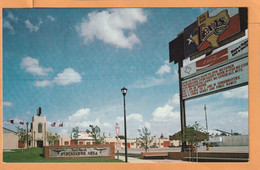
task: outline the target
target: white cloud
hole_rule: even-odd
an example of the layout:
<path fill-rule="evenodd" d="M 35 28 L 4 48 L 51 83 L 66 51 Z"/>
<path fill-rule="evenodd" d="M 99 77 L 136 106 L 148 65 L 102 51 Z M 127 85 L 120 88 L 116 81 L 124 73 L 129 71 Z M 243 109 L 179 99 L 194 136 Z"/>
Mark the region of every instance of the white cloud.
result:
<path fill-rule="evenodd" d="M 58 85 L 68 85 L 81 82 L 81 78 L 80 74 L 75 71 L 71 68 L 67 68 L 63 70 L 63 72 L 57 74 L 57 76 L 52 80 L 42 80 L 34 82 L 34 85 L 37 87 L 43 87 L 50 86 L 54 83 L 56 83 Z M 45 68 L 39 65 L 39 60 L 31 57 L 26 57 L 24 58 L 23 58 L 21 63 L 20 66 L 25 69 L 25 71 L 37 76 L 47 76 L 48 74 L 48 72 L 52 71 L 52 68 Z"/>
<path fill-rule="evenodd" d="M 171 99 L 169 99 L 168 104 L 175 106 L 179 106 L 180 102 L 180 98 L 179 93 L 175 93 Z"/>
<path fill-rule="evenodd" d="M 179 112 L 175 111 L 173 111 L 174 107 L 168 104 L 167 104 L 162 107 L 160 107 L 156 108 L 152 115 L 153 115 L 153 121 L 158 121 L 162 122 L 166 121 L 167 123 L 167 121 L 171 121 L 172 119 L 180 117 L 179 116 Z"/>
<path fill-rule="evenodd" d="M 4 101 L 3 104 L 3 106 L 12 107 L 13 105 L 13 103 L 12 102 Z"/>
<path fill-rule="evenodd" d="M 31 32 L 37 32 L 39 30 L 40 26 L 42 23 L 42 21 L 39 21 L 37 25 L 33 25 L 28 19 L 25 21 L 26 29 L 27 27 L 30 31 Z"/>
<path fill-rule="evenodd" d="M 138 80 L 132 84 L 128 86 L 131 88 L 147 88 L 155 86 L 157 86 L 161 85 L 165 83 L 165 80 L 163 78 L 147 77 L 148 78 Z"/>
<path fill-rule="evenodd" d="M 88 114 L 89 116 L 90 109 L 88 108 L 83 108 L 81 109 L 80 109 L 72 115 L 68 117 L 68 120 L 71 121 L 75 122 L 85 120 L 87 120 Z"/>
<path fill-rule="evenodd" d="M 170 73 L 171 72 L 171 68 L 168 62 L 168 60 L 167 60 L 163 63 L 165 64 L 161 66 L 156 73 L 156 74 L 161 76 L 167 73 Z"/>
<path fill-rule="evenodd" d="M 9 19 L 14 22 L 17 22 L 18 21 L 18 17 L 15 17 L 13 13 L 12 12 L 8 12 L 7 17 Z"/>
<path fill-rule="evenodd" d="M 228 98 L 243 99 L 248 99 L 248 86 L 245 86 L 238 88 L 224 92 L 223 91 L 222 95 L 224 98 Z"/>
<path fill-rule="evenodd" d="M 53 68 L 45 68 L 39 65 L 39 63 L 38 59 L 37 59 L 30 57 L 25 57 L 24 59 L 23 57 L 21 64 L 19 65 L 27 71 L 25 72 L 28 72 L 34 75 L 40 76 L 44 76 L 48 75 L 47 73 L 53 70 L 51 69 Z"/>
<path fill-rule="evenodd" d="M 16 33 L 13 27 L 10 22 L 10 21 L 3 19 L 3 29 L 5 29 L 5 28 L 9 30 L 11 34 L 15 35 L 14 34 Z"/>
<path fill-rule="evenodd" d="M 48 80 L 43 80 L 41 81 L 36 81 L 34 85 L 37 87 L 42 87 L 51 86 L 52 84 L 52 82 Z"/>
<path fill-rule="evenodd" d="M 248 118 L 248 111 L 243 111 L 245 112 L 240 111 L 236 114 L 242 118 Z"/>
<path fill-rule="evenodd" d="M 145 122 L 144 127 L 147 127 L 149 130 L 151 127 L 151 123 L 147 122 Z"/>
<path fill-rule="evenodd" d="M 113 45 L 120 48 L 125 48 L 132 49 L 133 45 L 140 42 L 139 38 L 132 32 L 128 32 L 127 36 L 124 31 L 128 30 L 130 31 L 135 29 L 137 23 L 143 23 L 147 21 L 147 17 L 144 13 L 142 9 L 136 9 L 133 8 L 129 9 L 114 9 L 104 10 L 100 12 L 93 12 L 88 14 L 88 18 L 83 20 L 81 23 L 76 26 L 76 28 L 80 36 L 84 38 L 84 42 L 86 43 L 95 39 L 95 38 L 104 42 L 105 43 Z"/>
<path fill-rule="evenodd" d="M 55 21 L 55 18 L 53 16 L 49 15 L 48 14 L 47 19 L 49 19 L 51 21 Z"/>
<path fill-rule="evenodd" d="M 103 126 L 108 128 L 112 128 L 112 125 L 109 123 L 105 122 L 104 121 Z"/>
<path fill-rule="evenodd" d="M 142 115 L 137 113 L 138 114 L 131 114 L 126 116 L 126 120 L 128 121 L 132 121 L 143 122 L 143 116 Z M 124 121 L 124 117 L 117 117 L 116 120 L 118 122 L 123 122 Z"/>
<path fill-rule="evenodd" d="M 62 73 L 58 73 L 56 77 L 55 77 L 53 81 L 57 84 L 60 85 L 69 85 L 74 83 L 78 83 L 81 82 L 81 78 L 82 79 L 79 73 L 75 71 L 71 68 L 68 68 L 64 69 Z"/>

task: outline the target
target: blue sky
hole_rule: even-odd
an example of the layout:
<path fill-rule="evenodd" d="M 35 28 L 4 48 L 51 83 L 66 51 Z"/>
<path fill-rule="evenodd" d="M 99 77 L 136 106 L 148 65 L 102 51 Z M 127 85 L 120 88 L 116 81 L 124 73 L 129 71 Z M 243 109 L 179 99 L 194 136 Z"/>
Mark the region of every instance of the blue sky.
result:
<path fill-rule="evenodd" d="M 117 121 L 120 127 L 123 135 L 123 97 L 120 90 L 124 85 L 128 90 L 126 97 L 127 127 L 128 137 L 138 137 L 138 128 L 145 126 L 149 128 L 153 135 L 159 137 L 161 133 L 167 136 L 173 134 L 180 130 L 180 123 L 178 95 L 179 91 L 177 69 L 177 65 L 168 62 L 169 54 L 168 43 L 178 35 L 187 26 L 194 22 L 196 18 L 208 9 L 202 8 L 182 8 L 178 9 L 170 8 L 160 9 L 3 9 L 3 126 L 14 129 L 18 124 L 13 125 L 4 121 L 15 118 L 15 122 L 21 121 L 31 121 L 31 117 L 35 115 L 38 107 L 42 107 L 42 115 L 47 117 L 49 131 L 61 133 L 70 133 L 73 127 L 77 126 L 84 132 L 90 124 L 98 125 L 106 135 L 116 136 L 114 127 Z M 244 134 L 248 134 L 248 94 L 247 86 L 234 90 L 192 100 L 186 103 L 187 124 L 192 125 L 196 120 L 205 127 L 204 111 L 203 106 L 207 104 L 207 109 L 209 129 L 217 128 L 227 131 L 231 130 Z M 52 122 L 64 123 L 64 127 L 49 127 Z"/>

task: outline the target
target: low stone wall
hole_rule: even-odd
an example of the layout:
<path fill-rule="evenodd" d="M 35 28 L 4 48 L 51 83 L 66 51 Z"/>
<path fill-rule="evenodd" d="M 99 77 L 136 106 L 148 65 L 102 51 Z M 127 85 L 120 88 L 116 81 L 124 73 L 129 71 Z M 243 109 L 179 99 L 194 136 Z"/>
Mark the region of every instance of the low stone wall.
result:
<path fill-rule="evenodd" d="M 111 144 L 105 144 L 103 145 L 83 145 L 63 146 L 44 146 L 43 149 L 43 154 L 45 158 L 57 158 L 62 159 L 81 158 L 110 158 L 114 159 L 115 157 L 115 146 Z"/>
<path fill-rule="evenodd" d="M 150 157 L 155 156 L 159 156 L 157 157 L 168 155 L 168 152 L 142 152 L 141 155 L 142 159 L 145 159 L 147 157 L 152 156 Z"/>
<path fill-rule="evenodd" d="M 189 156 L 189 152 L 169 152 L 168 155 L 169 160 L 170 159 L 177 160 L 181 160 L 185 157 L 188 157 Z"/>
<path fill-rule="evenodd" d="M 249 156 L 249 154 L 247 153 L 232 153 L 216 152 L 199 152 L 198 155 L 198 157 L 204 157 L 221 158 L 248 158 Z M 168 158 L 171 159 L 177 160 L 181 160 L 185 157 L 189 157 L 189 153 L 187 152 L 169 152 L 168 154 Z M 193 156 L 196 156 L 196 153 L 193 153 Z"/>

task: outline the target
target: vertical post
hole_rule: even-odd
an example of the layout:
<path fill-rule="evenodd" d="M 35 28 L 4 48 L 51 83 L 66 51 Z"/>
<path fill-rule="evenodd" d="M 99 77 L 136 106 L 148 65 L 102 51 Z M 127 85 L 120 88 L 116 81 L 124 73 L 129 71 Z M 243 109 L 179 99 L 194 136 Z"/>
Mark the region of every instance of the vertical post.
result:
<path fill-rule="evenodd" d="M 27 143 L 27 150 L 29 148 L 28 143 L 29 143 L 28 140 L 28 126 L 29 122 L 26 122 L 27 128 L 27 133 L 26 137 Z"/>
<path fill-rule="evenodd" d="M 34 148 L 35 146 L 35 132 L 34 130 L 34 134 L 33 143 Z"/>
<path fill-rule="evenodd" d="M 204 105 L 205 115 L 206 126 L 207 134 L 207 140 L 209 140 L 209 137 L 208 134 L 209 136 L 208 131 L 208 126 L 207 117 L 206 108 L 206 104 Z"/>
<path fill-rule="evenodd" d="M 125 99 L 125 95 L 123 95 L 124 97 L 124 126 L 125 140 L 125 162 L 128 162 L 127 155 L 127 137 L 126 122 L 126 112 Z"/>
<path fill-rule="evenodd" d="M 180 99 L 180 110 L 181 126 L 182 142 L 182 146 L 181 151 L 184 152 L 186 147 L 186 132 L 185 134 L 186 123 L 185 106 L 185 101 L 183 99 L 182 89 L 181 72 L 181 68 L 183 65 L 182 61 L 179 61 L 178 64 L 179 81 L 179 85 Z"/>
<path fill-rule="evenodd" d="M 117 159 L 119 163 L 119 150 L 117 150 Z"/>

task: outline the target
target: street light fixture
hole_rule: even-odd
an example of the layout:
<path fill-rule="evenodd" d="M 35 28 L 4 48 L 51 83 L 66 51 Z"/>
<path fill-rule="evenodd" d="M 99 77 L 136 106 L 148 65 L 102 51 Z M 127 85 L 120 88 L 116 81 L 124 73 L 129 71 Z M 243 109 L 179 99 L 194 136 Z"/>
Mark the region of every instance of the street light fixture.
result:
<path fill-rule="evenodd" d="M 125 101 L 125 97 L 127 93 L 127 90 L 124 86 L 121 90 L 122 94 L 123 94 L 124 102 L 124 126 L 125 140 L 125 162 L 128 162 L 127 157 L 127 137 L 126 122 L 126 112 Z"/>

